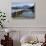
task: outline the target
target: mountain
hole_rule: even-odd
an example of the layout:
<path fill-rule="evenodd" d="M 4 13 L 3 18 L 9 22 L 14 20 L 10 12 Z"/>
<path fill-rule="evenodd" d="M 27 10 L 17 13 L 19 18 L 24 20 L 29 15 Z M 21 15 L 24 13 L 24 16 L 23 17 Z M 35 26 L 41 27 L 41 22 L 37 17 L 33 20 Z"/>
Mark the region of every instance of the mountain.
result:
<path fill-rule="evenodd" d="M 13 9 L 26 9 L 31 8 L 31 6 L 26 5 L 19 7 L 20 6 L 14 7 L 11 8 Z"/>

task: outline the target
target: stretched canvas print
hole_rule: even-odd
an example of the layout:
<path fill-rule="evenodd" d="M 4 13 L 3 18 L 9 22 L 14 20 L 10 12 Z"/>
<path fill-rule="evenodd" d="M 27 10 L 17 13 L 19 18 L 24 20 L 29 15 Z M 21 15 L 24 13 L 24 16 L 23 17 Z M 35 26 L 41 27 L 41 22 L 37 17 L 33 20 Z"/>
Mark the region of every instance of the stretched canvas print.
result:
<path fill-rule="evenodd" d="M 18 3 L 12 2 L 11 9 L 11 14 L 13 18 L 35 18 L 35 4 L 33 3 Z"/>

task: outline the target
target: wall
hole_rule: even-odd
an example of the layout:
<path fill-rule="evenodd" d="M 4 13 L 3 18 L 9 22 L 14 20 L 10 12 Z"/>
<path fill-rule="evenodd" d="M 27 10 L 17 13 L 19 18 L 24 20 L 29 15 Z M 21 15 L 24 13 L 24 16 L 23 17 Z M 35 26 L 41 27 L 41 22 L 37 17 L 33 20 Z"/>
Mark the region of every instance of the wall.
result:
<path fill-rule="evenodd" d="M 0 9 L 1 9 L 6 12 L 7 17 L 9 21 L 10 22 L 8 22 L 4 25 L 7 27 L 46 27 L 46 20 L 45 22 L 46 18 L 46 8 L 45 3 L 46 5 L 46 0 L 35 0 L 36 4 L 34 5 L 36 5 L 35 9 L 36 13 L 35 15 L 35 19 L 12 19 L 11 16 L 11 7 L 10 9 L 11 5 L 11 1 L 9 0 L 5 1 L 7 0 L 0 0 L 0 7 L 1 5 Z M 25 0 L 25 1 L 29 2 L 32 2 L 29 0 Z M 23 1 L 21 2 L 24 2 L 24 0 Z M 18 0 L 20 1 L 22 0 Z M 17 0 L 17 2 L 18 2 L 18 1 Z"/>
<path fill-rule="evenodd" d="M 8 33 L 11 35 L 9 35 L 13 40 L 13 46 L 20 46 L 20 44 L 21 46 L 20 41 L 23 36 L 28 36 L 29 34 L 30 38 L 32 36 L 36 38 L 38 38 L 39 42 L 41 41 L 45 41 L 44 40 L 45 33 L 46 31 L 22 31 L 12 30 L 12 31 Z M 2 31 L 0 31 L 0 42 L 1 44 L 1 39 L 5 39 L 4 36 L 5 34 L 6 36 L 6 32 Z"/>
<path fill-rule="evenodd" d="M 13 29 L 16 31 L 22 31 L 20 32 L 23 36 L 25 33 L 28 34 L 26 33 L 33 31 L 46 31 L 46 20 L 45 22 L 46 18 L 46 8 L 45 3 L 46 5 L 46 0 L 35 0 L 36 2 L 36 6 L 35 11 L 36 9 L 36 16 L 35 14 L 36 18 L 34 19 L 12 19 L 11 16 L 11 7 L 10 9 L 11 5 L 11 0 L 0 0 L 0 9 L 2 9 L 2 11 L 6 12 L 7 17 L 8 21 L 6 22 L 5 23 L 5 27 L 8 27 L 8 30 L 10 27 L 11 31 Z M 26 0 L 28 2 L 29 1 L 30 3 L 30 0 Z M 26 32 L 24 31 L 28 31 L 29 32 Z M 23 31 L 25 32 L 24 34 Z M 19 1 L 20 1 L 21 0 L 19 0 Z M 18 2 L 18 1 L 17 0 L 17 2 Z M 13 27 L 13 28 L 12 29 L 12 27 Z M 17 36 L 17 35 L 16 34 L 16 36 Z M 21 35 L 20 34 L 20 36 L 21 36 Z M 23 1 L 24 1 L 24 0 L 23 0 Z"/>

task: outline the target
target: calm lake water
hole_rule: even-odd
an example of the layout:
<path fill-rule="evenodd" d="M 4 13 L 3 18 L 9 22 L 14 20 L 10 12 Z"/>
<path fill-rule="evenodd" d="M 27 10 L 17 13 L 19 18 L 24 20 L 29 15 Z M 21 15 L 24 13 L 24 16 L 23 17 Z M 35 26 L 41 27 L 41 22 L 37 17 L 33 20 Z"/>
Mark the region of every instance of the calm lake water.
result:
<path fill-rule="evenodd" d="M 22 16 L 26 16 L 30 17 L 33 16 L 33 12 L 29 11 L 22 13 Z"/>

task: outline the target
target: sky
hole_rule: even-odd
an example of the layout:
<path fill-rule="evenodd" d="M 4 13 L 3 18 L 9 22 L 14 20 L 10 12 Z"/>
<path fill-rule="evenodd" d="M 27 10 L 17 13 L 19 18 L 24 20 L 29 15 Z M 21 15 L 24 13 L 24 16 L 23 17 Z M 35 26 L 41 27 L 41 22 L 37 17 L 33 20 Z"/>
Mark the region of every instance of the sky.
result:
<path fill-rule="evenodd" d="M 12 2 L 31 2 L 29 3 L 36 1 L 34 0 L 12 0 Z"/>
<path fill-rule="evenodd" d="M 12 7 L 16 7 L 19 6 L 20 7 L 26 5 L 30 6 L 34 6 L 34 3 L 12 3 Z"/>
<path fill-rule="evenodd" d="M 11 5 L 12 3 L 12 7 L 21 6 L 28 5 L 29 6 L 33 6 L 34 4 L 34 0 L 12 0 L 11 3 L 12 1 Z"/>

